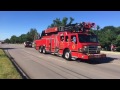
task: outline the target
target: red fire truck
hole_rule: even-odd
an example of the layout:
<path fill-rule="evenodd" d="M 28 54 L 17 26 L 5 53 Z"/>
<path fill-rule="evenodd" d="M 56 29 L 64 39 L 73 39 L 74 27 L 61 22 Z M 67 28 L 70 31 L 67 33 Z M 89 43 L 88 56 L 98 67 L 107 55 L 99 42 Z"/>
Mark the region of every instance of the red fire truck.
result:
<path fill-rule="evenodd" d="M 98 41 L 98 39 L 96 35 L 90 31 L 95 25 L 94 23 L 89 23 L 81 22 L 83 23 L 78 23 L 64 26 L 49 28 L 45 30 L 42 31 L 40 39 L 36 40 L 35 41 L 35 48 L 37 51 L 38 49 L 40 53 L 45 53 L 43 54 L 49 53 L 59 55 L 68 60 L 71 60 L 73 58 L 79 58 L 83 60 L 89 60 L 95 58 L 105 58 L 106 56 L 107 55 L 103 54 L 100 53 L 101 47 Z"/>

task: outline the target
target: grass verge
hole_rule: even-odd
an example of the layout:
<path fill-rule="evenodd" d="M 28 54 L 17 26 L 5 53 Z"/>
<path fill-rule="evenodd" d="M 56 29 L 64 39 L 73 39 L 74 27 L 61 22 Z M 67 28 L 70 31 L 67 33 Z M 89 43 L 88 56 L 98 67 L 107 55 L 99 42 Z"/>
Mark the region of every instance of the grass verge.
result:
<path fill-rule="evenodd" d="M 22 79 L 22 78 L 16 69 L 13 65 L 12 63 L 3 51 L 4 50 L 0 49 L 0 79 Z"/>

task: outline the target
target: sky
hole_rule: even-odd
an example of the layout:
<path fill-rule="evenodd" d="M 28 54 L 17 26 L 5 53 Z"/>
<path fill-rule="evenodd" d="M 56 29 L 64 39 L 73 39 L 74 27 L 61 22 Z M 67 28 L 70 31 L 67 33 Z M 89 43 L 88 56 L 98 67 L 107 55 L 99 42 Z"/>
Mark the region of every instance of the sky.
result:
<path fill-rule="evenodd" d="M 4 39 L 9 38 L 9 40 L 12 35 L 20 36 L 22 34 L 26 34 L 32 28 L 38 29 L 37 30 L 40 34 L 41 32 L 41 31 L 46 29 L 53 21 L 54 19 L 58 18 L 62 19 L 64 17 L 72 17 L 74 18 L 74 22 L 72 23 L 87 22 L 93 22 L 97 24 L 95 25 L 99 25 L 102 29 L 105 26 L 111 26 L 111 25 L 116 27 L 120 26 L 120 11 L 0 11 L 0 40 L 6 40 Z"/>

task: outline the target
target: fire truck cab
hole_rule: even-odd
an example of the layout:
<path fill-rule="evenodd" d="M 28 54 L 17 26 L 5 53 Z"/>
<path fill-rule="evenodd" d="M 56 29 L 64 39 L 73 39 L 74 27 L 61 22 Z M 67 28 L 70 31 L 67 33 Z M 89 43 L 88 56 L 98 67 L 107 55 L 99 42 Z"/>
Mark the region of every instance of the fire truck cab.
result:
<path fill-rule="evenodd" d="M 64 58 L 68 60 L 71 60 L 71 58 L 79 58 L 85 60 L 87 60 L 95 58 L 105 58 L 106 56 L 107 55 L 103 54 L 100 53 L 101 47 L 98 41 L 97 35 L 96 35 L 89 30 L 93 27 L 94 27 L 95 24 L 93 23 L 88 23 L 82 22 L 84 23 L 77 24 L 73 24 L 65 26 L 56 27 L 50 28 L 47 29 L 42 32 L 41 37 L 39 40 L 35 40 L 35 48 L 41 53 L 50 53 L 58 55 L 60 55 Z"/>

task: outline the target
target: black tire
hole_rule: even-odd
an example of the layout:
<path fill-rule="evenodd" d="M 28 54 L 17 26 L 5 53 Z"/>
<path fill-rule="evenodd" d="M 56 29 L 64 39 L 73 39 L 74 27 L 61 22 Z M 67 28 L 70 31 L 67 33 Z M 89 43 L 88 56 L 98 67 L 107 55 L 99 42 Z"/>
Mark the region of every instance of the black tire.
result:
<path fill-rule="evenodd" d="M 43 49 L 43 54 L 46 54 L 46 50 L 44 46 Z"/>
<path fill-rule="evenodd" d="M 71 55 L 70 50 L 65 50 L 63 57 L 67 60 L 70 61 L 71 59 Z"/>
<path fill-rule="evenodd" d="M 40 54 L 41 53 L 43 53 L 43 48 L 41 46 L 39 49 Z"/>

